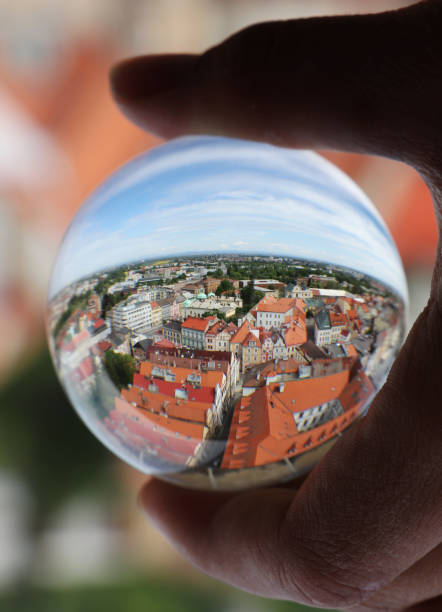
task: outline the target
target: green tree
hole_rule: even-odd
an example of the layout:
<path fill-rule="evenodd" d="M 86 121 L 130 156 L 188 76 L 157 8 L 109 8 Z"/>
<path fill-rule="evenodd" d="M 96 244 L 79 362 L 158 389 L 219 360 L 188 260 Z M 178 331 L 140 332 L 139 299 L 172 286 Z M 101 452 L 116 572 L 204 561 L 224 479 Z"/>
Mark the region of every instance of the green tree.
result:
<path fill-rule="evenodd" d="M 105 352 L 104 363 L 107 373 L 119 390 L 124 387 L 126 387 L 133 381 L 133 375 L 136 371 L 136 366 L 135 361 L 131 356 L 114 352 L 112 349 Z"/>
<path fill-rule="evenodd" d="M 219 297 L 223 292 L 230 291 L 234 290 L 234 286 L 232 284 L 228 279 L 223 279 L 216 289 L 215 294 Z"/>
<path fill-rule="evenodd" d="M 243 301 L 243 308 L 247 310 L 248 310 L 252 307 L 253 303 L 253 296 L 255 291 L 254 288 L 254 281 L 252 278 L 247 285 L 241 290 L 240 294 Z"/>
<path fill-rule="evenodd" d="M 117 304 L 125 299 L 126 299 L 127 295 L 123 292 L 119 292 L 114 294 L 105 294 L 103 298 L 102 305 L 102 310 L 103 316 Z"/>

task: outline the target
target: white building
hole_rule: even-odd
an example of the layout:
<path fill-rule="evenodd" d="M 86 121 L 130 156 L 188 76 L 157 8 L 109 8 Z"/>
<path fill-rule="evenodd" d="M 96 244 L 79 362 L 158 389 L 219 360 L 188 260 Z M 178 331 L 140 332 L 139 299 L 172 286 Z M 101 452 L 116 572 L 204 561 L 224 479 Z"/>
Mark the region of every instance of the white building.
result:
<path fill-rule="evenodd" d="M 256 323 L 257 327 L 262 327 L 267 330 L 274 328 L 279 328 L 294 314 L 295 300 L 290 298 L 282 298 L 278 300 L 274 299 L 266 299 L 259 302 L 256 308 Z"/>
<path fill-rule="evenodd" d="M 137 331 L 144 329 L 148 329 L 152 327 L 152 308 L 150 303 L 143 298 L 138 297 L 116 305 L 112 310 L 110 317 L 113 329 L 116 331 L 126 328 L 130 330 Z"/>
<path fill-rule="evenodd" d="M 305 288 L 299 285 L 295 285 L 287 290 L 287 297 L 294 298 L 299 298 L 303 299 L 312 298 L 313 296 L 313 289 L 309 287 L 305 287 Z"/>

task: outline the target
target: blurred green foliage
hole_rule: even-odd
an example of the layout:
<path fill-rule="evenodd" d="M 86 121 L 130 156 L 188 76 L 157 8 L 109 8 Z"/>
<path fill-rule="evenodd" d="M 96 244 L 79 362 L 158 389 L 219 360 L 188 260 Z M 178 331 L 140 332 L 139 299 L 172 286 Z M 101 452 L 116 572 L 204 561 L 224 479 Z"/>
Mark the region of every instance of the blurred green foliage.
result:
<path fill-rule="evenodd" d="M 136 367 L 135 360 L 129 355 L 117 353 L 110 349 L 106 351 L 104 358 L 104 365 L 109 376 L 120 391 L 124 387 L 126 388 L 133 380 L 133 376 L 137 369 Z"/>
<path fill-rule="evenodd" d="M 118 583 L 64 588 L 39 588 L 35 587 L 0 595 L 0 611 L 15 612 L 87 612 L 96 612 L 100 610 L 107 612 L 221 612 L 246 610 L 260 612 L 312 612 L 313 608 L 290 602 L 264 599 L 255 596 L 244 594 L 218 583 L 203 585 L 184 583 L 183 579 L 160 576 L 149 576 Z"/>
<path fill-rule="evenodd" d="M 110 494 L 118 495 L 118 490 L 112 472 L 112 454 L 98 442 L 76 415 L 57 379 L 48 351 L 45 347 L 30 357 L 0 389 L 0 410 L 2 426 L 0 430 L 0 467 L 9 471 L 27 484 L 33 499 L 34 516 L 33 527 L 38 528 L 45 524 L 52 514 L 69 498 L 79 493 Z"/>

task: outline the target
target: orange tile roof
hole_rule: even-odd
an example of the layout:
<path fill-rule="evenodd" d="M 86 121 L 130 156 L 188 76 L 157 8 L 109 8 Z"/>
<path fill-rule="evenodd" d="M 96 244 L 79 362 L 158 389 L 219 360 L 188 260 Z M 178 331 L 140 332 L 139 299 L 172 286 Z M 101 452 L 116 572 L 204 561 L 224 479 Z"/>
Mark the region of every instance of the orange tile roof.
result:
<path fill-rule="evenodd" d="M 227 326 L 225 322 L 223 321 L 217 321 L 207 330 L 206 335 L 211 335 L 215 336 L 222 332 Z"/>
<path fill-rule="evenodd" d="M 292 298 L 282 298 L 272 303 L 264 302 L 263 301 L 259 302 L 256 309 L 260 312 L 285 313 L 295 306 L 295 300 Z"/>
<path fill-rule="evenodd" d="M 291 403 L 287 406 L 280 398 L 284 397 L 284 393 L 272 392 L 272 385 L 259 388 L 251 395 L 243 398 L 235 405 L 231 428 L 221 466 L 225 469 L 239 469 L 279 461 L 306 451 L 337 435 L 337 433 L 349 425 L 369 399 L 373 389 L 372 384 L 363 372 L 358 373 L 347 385 L 349 371 L 339 374 L 311 380 L 317 387 L 314 402 L 306 400 L 312 389 L 308 389 L 310 380 L 300 381 L 304 397 L 304 409 L 338 396 L 344 406 L 346 413 L 308 431 L 298 432 L 293 416 L 293 410 Z M 298 396 L 297 400 L 298 406 L 302 398 Z M 331 382 L 335 388 L 331 390 Z"/>
<path fill-rule="evenodd" d="M 289 329 L 285 332 L 284 336 L 285 342 L 287 346 L 291 346 L 300 344 L 304 344 L 307 340 L 307 330 L 306 326 L 304 322 L 298 321 L 293 323 Z"/>
<path fill-rule="evenodd" d="M 249 334 L 250 328 L 250 324 L 247 319 L 242 323 L 242 325 L 232 337 L 231 339 L 231 343 L 236 343 L 241 344 L 247 336 Z"/>
<path fill-rule="evenodd" d="M 154 349 L 155 347 L 164 348 L 176 348 L 176 344 L 171 341 L 168 340 L 164 338 L 160 340 L 153 345 Z"/>
<path fill-rule="evenodd" d="M 195 330 L 200 331 L 205 331 L 208 325 L 208 320 L 205 318 L 192 317 L 188 316 L 182 324 L 182 328 Z"/>
<path fill-rule="evenodd" d="M 224 331 L 228 332 L 229 334 L 232 333 L 237 333 L 235 332 L 239 329 L 238 328 L 233 322 L 229 322 L 229 323 L 225 329 Z"/>
<path fill-rule="evenodd" d="M 256 448 L 258 443 L 268 435 L 269 431 L 269 425 L 267 411 L 267 387 L 262 387 L 250 396 L 241 398 L 234 407 L 234 412 L 228 438 L 221 465 L 221 468 L 228 469 L 233 469 L 252 466 L 255 462 Z M 239 439 L 236 438 L 239 432 Z"/>
<path fill-rule="evenodd" d="M 241 344 L 242 344 L 242 346 L 246 348 L 248 347 L 250 342 L 254 342 L 256 347 L 260 347 L 261 343 L 259 337 L 257 337 L 251 332 L 248 333 L 248 334 Z"/>
<path fill-rule="evenodd" d="M 128 442 L 139 447 L 150 445 L 156 449 L 158 456 L 181 464 L 185 463 L 194 453 L 198 445 L 203 440 L 204 430 L 204 425 L 179 420 L 137 408 L 120 397 L 115 397 L 115 409 L 111 412 L 106 424 L 119 432 L 124 442 Z"/>
<path fill-rule="evenodd" d="M 330 318 L 330 322 L 332 326 L 338 326 L 347 325 L 348 321 L 346 315 L 342 313 L 329 312 Z"/>
<path fill-rule="evenodd" d="M 224 375 L 222 371 L 212 371 L 202 372 L 196 369 L 192 369 L 188 368 L 171 366 L 159 366 L 148 361 L 143 361 L 140 366 L 140 374 L 148 378 L 152 375 L 152 371 L 153 367 L 163 367 L 174 374 L 176 382 L 184 382 L 190 374 L 201 376 L 201 386 L 215 388 L 217 384 L 221 387 Z"/>
<path fill-rule="evenodd" d="M 268 386 L 272 392 L 272 399 L 275 403 L 279 403 L 292 412 L 300 412 L 319 405 L 333 399 L 337 398 L 348 382 L 349 378 L 349 369 L 344 371 L 326 376 L 284 382 L 284 392 L 278 392 L 280 383 L 272 383 Z"/>
<path fill-rule="evenodd" d="M 145 411 L 160 414 L 165 414 L 169 417 L 181 421 L 186 421 L 200 423 L 206 423 L 207 411 L 213 405 L 208 403 L 179 399 L 162 394 L 151 392 L 145 389 L 132 387 L 131 389 L 121 389 L 121 398 L 131 403 L 135 403 L 137 407 Z"/>

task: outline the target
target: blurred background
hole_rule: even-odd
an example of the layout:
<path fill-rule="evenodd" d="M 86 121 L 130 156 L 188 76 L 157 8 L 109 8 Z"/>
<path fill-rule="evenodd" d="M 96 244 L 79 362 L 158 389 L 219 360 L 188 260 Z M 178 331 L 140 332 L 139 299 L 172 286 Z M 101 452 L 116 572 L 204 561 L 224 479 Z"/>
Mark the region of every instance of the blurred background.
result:
<path fill-rule="evenodd" d="M 300 610 L 305 608 L 284 602 L 274 602 L 247 595 L 208 579 L 179 558 L 136 508 L 136 494 L 145 477 L 117 460 L 92 437 L 73 412 L 56 379 L 44 341 L 44 313 L 48 279 L 59 241 L 84 197 L 112 171 L 135 154 L 156 145 L 160 141 L 134 127 L 119 113 L 109 94 L 107 71 L 114 61 L 133 54 L 179 51 L 198 52 L 216 43 L 243 26 L 263 20 L 316 15 L 385 10 L 411 3 L 398 0 L 313 0 L 64 0 L 0 0 L 0 414 L 0 611 L 60 612 L 82 610 L 172 612 L 208 610 L 231 612 Z M 410 324 L 424 305 L 427 297 L 437 237 L 430 196 L 420 177 L 405 165 L 378 157 L 322 152 L 345 171 L 370 195 L 392 232 L 406 268 L 410 292 Z"/>

